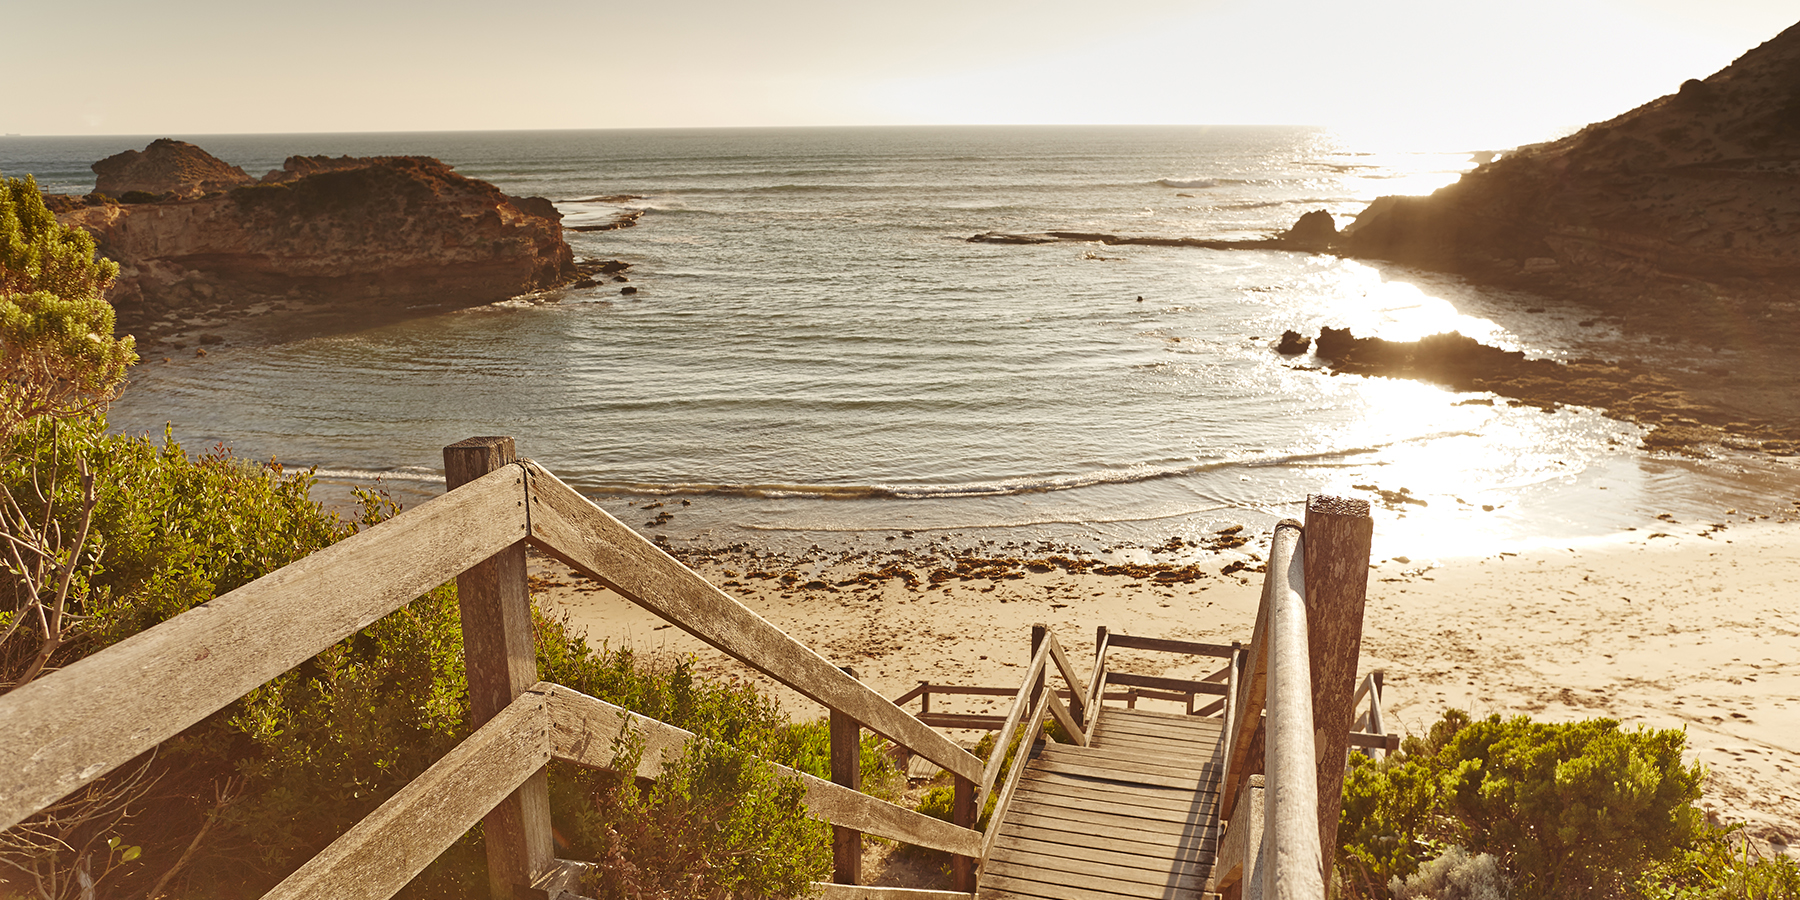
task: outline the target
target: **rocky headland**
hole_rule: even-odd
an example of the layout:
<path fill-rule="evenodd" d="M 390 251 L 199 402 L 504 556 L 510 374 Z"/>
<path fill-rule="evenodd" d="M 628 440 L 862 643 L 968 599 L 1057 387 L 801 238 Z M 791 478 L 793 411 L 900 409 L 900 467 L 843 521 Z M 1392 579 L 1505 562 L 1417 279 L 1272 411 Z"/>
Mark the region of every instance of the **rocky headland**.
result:
<path fill-rule="evenodd" d="M 560 215 L 548 199 L 510 197 L 491 184 L 459 175 L 432 157 L 293 157 L 258 181 L 191 144 L 160 139 L 141 152 L 129 151 L 96 163 L 97 191 L 84 198 L 61 197 L 52 202 L 60 220 L 92 232 L 102 254 L 120 263 L 122 275 L 108 297 L 118 311 L 119 328 L 148 342 L 192 331 L 263 337 L 350 328 L 493 302 L 567 283 L 581 276 L 563 236 Z"/>
<path fill-rule="evenodd" d="M 1427 197 L 1380 197 L 1339 233 L 1313 238 L 1316 247 L 1340 255 L 1397 262 L 1573 302 L 1619 324 L 1626 333 L 1709 347 L 1720 353 L 1719 364 L 1671 374 L 1696 401 L 1791 423 L 1800 422 L 1800 393 L 1791 388 L 1800 370 L 1800 122 L 1800 25 L 1795 25 L 1706 79 L 1688 80 L 1675 92 L 1558 140 L 1508 151 Z"/>
<path fill-rule="evenodd" d="M 1639 327 L 1723 341 L 1754 341 L 1773 330 L 1786 338 L 1795 334 L 1800 306 L 1800 31 L 1797 24 L 1704 80 L 1689 80 L 1673 93 L 1556 141 L 1507 152 L 1427 197 L 1380 197 L 1329 243 L 1330 250 L 1348 255 L 1391 260 L 1570 295 Z"/>

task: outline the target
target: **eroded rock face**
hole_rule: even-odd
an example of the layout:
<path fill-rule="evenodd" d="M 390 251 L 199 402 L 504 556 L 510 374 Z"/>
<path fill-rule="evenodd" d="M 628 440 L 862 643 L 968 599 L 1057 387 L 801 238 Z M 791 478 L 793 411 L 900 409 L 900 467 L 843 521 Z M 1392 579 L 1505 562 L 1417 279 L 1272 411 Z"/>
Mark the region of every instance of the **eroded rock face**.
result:
<path fill-rule="evenodd" d="M 94 163 L 91 167 L 97 176 L 96 192 L 115 197 L 132 192 L 192 198 L 251 182 L 252 178 L 239 167 L 230 165 L 192 144 L 165 138 L 154 141 L 142 151 L 128 150 Z"/>
<path fill-rule="evenodd" d="M 542 198 L 511 198 L 489 183 L 462 177 L 437 160 L 421 156 L 349 160 L 289 159 L 282 176 L 201 198 L 132 205 L 87 206 L 63 213 L 59 218 L 93 232 L 102 254 L 122 264 L 121 277 L 109 297 L 119 312 L 120 329 L 153 338 L 158 329 L 198 314 L 232 319 L 234 311 L 302 308 L 330 311 L 343 327 L 488 303 L 564 283 L 577 275 L 555 208 Z"/>
<path fill-rule="evenodd" d="M 1525 147 L 1478 168 L 1429 197 L 1388 197 L 1375 201 L 1332 245 L 1338 252 L 1571 290 L 1591 304 L 1676 331 L 1787 327 L 1800 307 L 1800 106 L 1800 26 L 1794 26 L 1705 80 L 1689 80 L 1676 92 L 1555 142 Z"/>

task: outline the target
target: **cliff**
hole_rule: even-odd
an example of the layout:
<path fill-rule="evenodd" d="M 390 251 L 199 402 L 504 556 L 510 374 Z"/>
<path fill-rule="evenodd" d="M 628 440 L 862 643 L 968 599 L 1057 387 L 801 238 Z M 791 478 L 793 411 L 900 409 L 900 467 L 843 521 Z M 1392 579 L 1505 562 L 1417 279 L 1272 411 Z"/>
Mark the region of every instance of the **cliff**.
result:
<path fill-rule="evenodd" d="M 1800 155 L 1800 29 L 1797 24 L 1705 80 L 1689 80 L 1674 93 L 1559 140 L 1509 152 L 1427 197 L 1385 197 L 1376 201 L 1330 243 L 1333 251 L 1347 255 L 1392 260 L 1571 297 L 1642 329 L 1749 347 L 1774 340 L 1789 346 L 1800 325 Z"/>
<path fill-rule="evenodd" d="M 563 240 L 559 214 L 547 199 L 510 197 L 491 184 L 459 176 L 447 165 L 427 157 L 295 158 L 264 180 L 196 196 L 123 204 L 90 197 L 87 205 L 64 204 L 58 218 L 94 233 L 101 253 L 121 264 L 121 277 L 109 297 L 118 310 L 120 329 L 150 339 L 185 328 L 185 321 L 204 315 L 242 326 L 248 314 L 305 310 L 326 312 L 338 328 L 486 303 L 553 286 L 576 277 L 572 253 Z"/>

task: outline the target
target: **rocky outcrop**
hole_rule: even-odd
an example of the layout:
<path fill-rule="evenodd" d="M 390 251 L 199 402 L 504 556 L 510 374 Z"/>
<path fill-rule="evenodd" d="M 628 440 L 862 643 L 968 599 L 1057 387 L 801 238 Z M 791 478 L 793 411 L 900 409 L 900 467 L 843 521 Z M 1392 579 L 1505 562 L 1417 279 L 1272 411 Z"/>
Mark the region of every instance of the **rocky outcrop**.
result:
<path fill-rule="evenodd" d="M 97 176 L 95 192 L 114 197 L 135 193 L 191 198 L 249 183 L 253 180 L 242 168 L 230 165 L 192 144 L 165 138 L 154 141 L 142 151 L 128 150 L 94 163 L 91 167 Z"/>
<path fill-rule="evenodd" d="M 120 328 L 152 338 L 200 315 L 233 320 L 235 311 L 311 309 L 328 312 L 343 327 L 493 302 L 566 282 L 577 277 L 571 250 L 563 240 L 559 215 L 547 199 L 510 197 L 489 183 L 462 177 L 437 160 L 420 156 L 327 160 L 291 158 L 278 176 L 198 198 L 132 205 L 106 204 L 71 209 L 58 218 L 93 232 L 102 254 L 122 264 L 119 282 L 108 296 L 118 310 Z"/>
<path fill-rule="evenodd" d="M 1522 352 L 1487 345 L 1453 331 L 1404 342 L 1357 336 L 1347 329 L 1325 327 L 1313 344 L 1314 356 L 1334 373 L 1407 378 L 1442 384 L 1460 391 L 1487 391 L 1516 406 L 1533 406 L 1549 410 L 1565 405 L 1599 408 L 1612 417 L 1649 426 L 1643 441 L 1647 448 L 1703 455 L 1712 444 L 1782 455 L 1800 454 L 1800 424 L 1747 417 L 1701 400 L 1676 380 L 1643 366 L 1588 358 L 1563 361 L 1527 358 Z M 1297 344 L 1306 338 L 1289 331 L 1283 342 Z M 1492 399 L 1473 398 L 1462 402 L 1492 404 Z"/>
<path fill-rule="evenodd" d="M 1334 219 L 1327 210 L 1315 210 L 1302 215 L 1292 228 L 1278 236 L 1294 249 L 1307 250 L 1322 250 L 1327 248 L 1338 238 L 1338 231 Z"/>
<path fill-rule="evenodd" d="M 1337 252 L 1446 270 L 1570 296 L 1648 329 L 1720 339 L 1771 328 L 1791 337 L 1800 307 L 1800 26 L 1794 26 L 1705 80 L 1690 80 L 1676 92 L 1557 141 L 1522 148 L 1481 166 L 1428 197 L 1383 197 L 1372 204 L 1330 245 Z"/>

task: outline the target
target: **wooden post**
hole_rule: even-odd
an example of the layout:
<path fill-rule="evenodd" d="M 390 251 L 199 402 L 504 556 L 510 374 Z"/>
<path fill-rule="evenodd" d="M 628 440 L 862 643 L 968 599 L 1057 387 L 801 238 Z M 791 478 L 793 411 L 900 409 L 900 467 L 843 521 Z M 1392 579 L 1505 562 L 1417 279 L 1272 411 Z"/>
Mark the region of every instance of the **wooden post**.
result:
<path fill-rule="evenodd" d="M 854 718 L 834 708 L 829 715 L 829 725 L 832 781 L 853 790 L 860 790 L 860 725 Z M 850 827 L 833 825 L 834 883 L 855 885 L 860 883 L 860 865 L 862 854 L 862 832 Z M 856 674 L 851 667 L 842 667 L 842 671 L 854 678 Z"/>
<path fill-rule="evenodd" d="M 975 801 L 976 786 L 973 781 L 956 775 L 954 781 L 954 796 L 952 814 L 952 824 L 974 830 L 977 820 Z M 972 894 L 976 887 L 975 859 L 963 856 L 952 856 L 953 890 Z M 996 747 L 994 753 L 1004 754 L 1004 747 Z M 1020 751 L 1029 753 L 1029 742 Z"/>
<path fill-rule="evenodd" d="M 1028 659 L 1035 659 L 1044 642 L 1047 631 L 1047 625 L 1043 623 L 1033 623 L 1031 633 L 1031 652 Z M 1028 705 L 1034 704 L 1045 688 L 1045 673 L 1041 670 L 1033 685 Z M 1045 665 L 1044 670 L 1048 669 L 1049 665 Z M 1031 735 L 1035 739 L 1035 732 Z"/>
<path fill-rule="evenodd" d="M 1353 707 L 1369 567 L 1373 523 L 1367 501 L 1316 495 L 1308 497 L 1303 540 L 1305 590 L 1317 763 L 1320 842 L 1326 866 L 1334 858 Z"/>
<path fill-rule="evenodd" d="M 526 570 L 525 533 L 521 531 L 518 542 L 457 576 L 472 729 L 486 723 L 538 680 Z M 546 775 L 542 768 L 483 819 L 491 896 L 498 900 L 512 900 L 515 887 L 527 888 L 555 865 Z M 443 448 L 447 489 L 452 490 L 516 461 L 514 441 L 509 437 L 474 437 Z M 523 505 L 526 492 L 521 469 L 519 497 Z"/>

